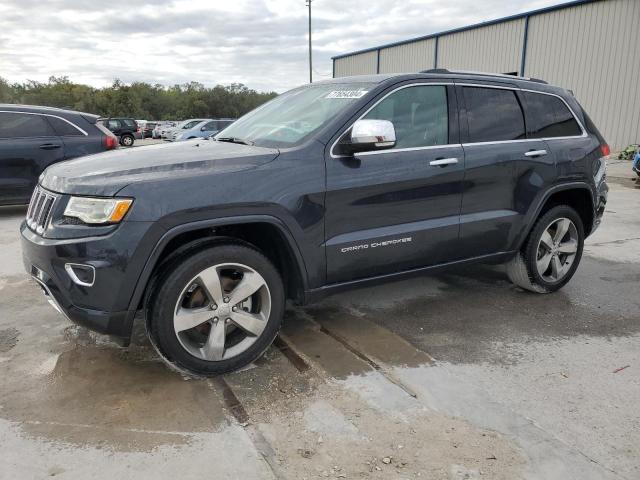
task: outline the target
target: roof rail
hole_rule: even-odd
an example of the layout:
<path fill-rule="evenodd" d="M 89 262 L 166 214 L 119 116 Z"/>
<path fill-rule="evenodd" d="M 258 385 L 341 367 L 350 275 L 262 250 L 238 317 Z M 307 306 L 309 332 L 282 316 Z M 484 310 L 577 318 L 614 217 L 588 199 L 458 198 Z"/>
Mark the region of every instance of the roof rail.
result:
<path fill-rule="evenodd" d="M 454 71 L 442 68 L 434 68 L 431 69 L 420 71 L 420 73 L 445 74 L 468 74 L 472 75 L 492 77 L 507 78 L 518 79 L 530 81 L 538 83 L 547 84 L 548 82 L 540 79 L 506 74 L 490 73 L 486 72 L 466 71 L 458 70 Z"/>

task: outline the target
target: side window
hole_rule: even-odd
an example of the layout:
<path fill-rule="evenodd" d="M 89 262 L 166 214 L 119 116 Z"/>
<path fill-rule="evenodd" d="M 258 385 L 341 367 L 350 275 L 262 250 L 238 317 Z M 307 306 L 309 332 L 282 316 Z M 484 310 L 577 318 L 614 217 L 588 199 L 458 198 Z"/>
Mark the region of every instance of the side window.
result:
<path fill-rule="evenodd" d="M 55 117 L 46 117 L 54 129 L 57 135 L 62 136 L 82 136 L 84 135 L 80 130 L 69 123 L 59 118 Z"/>
<path fill-rule="evenodd" d="M 0 113 L 0 138 L 17 138 L 32 137 L 51 136 L 55 134 L 47 121 L 43 116 L 35 114 L 11 113 Z"/>
<path fill-rule="evenodd" d="M 368 119 L 389 120 L 394 124 L 396 135 L 396 148 L 407 148 L 440 145 L 448 145 L 448 110 L 446 86 L 436 85 L 422 85 L 403 88 L 393 93 L 379 103 L 363 118 Z"/>
<path fill-rule="evenodd" d="M 108 120 L 108 125 L 107 125 L 110 130 L 116 130 L 120 128 L 120 122 L 117 120 Z"/>
<path fill-rule="evenodd" d="M 136 125 L 136 124 L 133 120 L 129 119 L 123 119 L 124 124 L 130 127 L 135 127 Z"/>
<path fill-rule="evenodd" d="M 578 136 L 582 134 L 580 127 L 572 114 L 562 100 L 554 96 L 529 92 L 524 92 L 528 117 L 528 124 L 529 136 L 532 138 L 543 138 L 573 136 Z"/>
<path fill-rule="evenodd" d="M 232 124 L 234 122 L 231 120 L 223 120 L 217 122 L 217 128 L 218 130 L 222 130 Z"/>
<path fill-rule="evenodd" d="M 469 131 L 469 143 L 513 140 L 526 138 L 523 112 L 515 92 L 511 90 L 476 87 L 463 87 Z"/>
<path fill-rule="evenodd" d="M 209 122 L 204 125 L 204 131 L 212 131 L 216 129 L 216 122 L 214 121 L 210 121 L 212 122 Z"/>

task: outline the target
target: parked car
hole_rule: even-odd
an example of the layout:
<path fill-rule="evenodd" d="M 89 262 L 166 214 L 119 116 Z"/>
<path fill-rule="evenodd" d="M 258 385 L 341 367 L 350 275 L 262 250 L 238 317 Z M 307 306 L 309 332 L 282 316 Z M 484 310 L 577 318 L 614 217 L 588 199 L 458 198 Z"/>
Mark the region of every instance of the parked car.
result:
<path fill-rule="evenodd" d="M 234 119 L 217 119 L 213 120 L 204 120 L 193 127 L 189 129 L 181 129 L 174 138 L 174 141 L 182 141 L 197 138 L 205 138 L 215 134 L 233 123 Z"/>
<path fill-rule="evenodd" d="M 156 123 L 154 128 L 152 131 L 152 138 L 156 139 L 160 139 L 162 135 L 162 131 L 170 127 L 171 126 L 173 126 L 172 122 L 168 122 L 160 121 Z"/>
<path fill-rule="evenodd" d="M 86 113 L 47 107 L 27 105 L 0 104 L 0 205 L 7 205 L 28 203 L 39 176 L 47 166 L 60 161 L 112 149 L 117 147 L 117 140 L 112 133 L 97 124 L 98 116 Z"/>
<path fill-rule="evenodd" d="M 636 179 L 635 179 L 637 183 L 640 183 L 640 146 L 639 146 L 634 155 L 632 161 L 632 170 L 636 173 L 637 177 Z"/>
<path fill-rule="evenodd" d="M 163 124 L 159 130 L 159 138 L 164 139 L 168 135 L 171 130 L 175 128 L 178 123 L 179 122 L 175 122 L 171 121 Z"/>
<path fill-rule="evenodd" d="M 190 130 L 200 123 L 210 119 L 189 119 L 180 123 L 175 127 L 167 132 L 165 139 L 169 141 L 174 141 L 178 135 L 184 131 Z"/>
<path fill-rule="evenodd" d="M 135 136 L 136 139 L 144 139 L 143 132 L 145 127 L 148 122 L 147 120 L 138 119 L 134 119 L 138 127 L 136 132 L 134 136 Z"/>
<path fill-rule="evenodd" d="M 118 137 L 120 145 L 127 147 L 133 146 L 137 135 L 140 139 L 140 131 L 137 122 L 132 118 L 100 118 L 99 122 Z"/>
<path fill-rule="evenodd" d="M 606 163 L 609 147 L 570 91 L 528 79 L 437 70 L 425 73 L 348 77 L 313 83 L 283 94 L 244 116 L 206 143 L 181 142 L 159 148 L 121 150 L 50 166 L 43 175 L 21 231 L 25 266 L 52 302 L 73 321 L 128 342 L 135 314 L 142 311 L 153 346 L 172 367 L 201 375 L 214 375 L 237 369 L 260 357 L 280 329 L 287 298 L 301 305 L 339 291 L 476 262 L 505 263 L 509 278 L 519 287 L 539 294 L 557 291 L 571 279 L 580 263 L 585 238 L 599 227 L 607 200 Z M 41 198 L 52 198 L 51 208 L 41 208 Z"/>
<path fill-rule="evenodd" d="M 153 134 L 153 130 L 155 129 L 156 123 L 157 122 L 146 122 L 144 126 L 142 128 L 141 126 L 142 138 L 152 138 Z"/>

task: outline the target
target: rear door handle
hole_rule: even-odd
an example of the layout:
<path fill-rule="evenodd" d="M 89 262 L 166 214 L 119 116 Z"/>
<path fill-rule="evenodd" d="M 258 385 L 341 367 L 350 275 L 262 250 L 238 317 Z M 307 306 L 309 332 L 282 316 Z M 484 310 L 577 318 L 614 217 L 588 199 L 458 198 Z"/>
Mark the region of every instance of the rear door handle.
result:
<path fill-rule="evenodd" d="M 51 150 L 56 149 L 61 147 L 61 145 L 57 144 L 43 144 L 39 146 L 40 149 L 47 150 Z"/>
<path fill-rule="evenodd" d="M 528 157 L 535 157 L 547 155 L 548 152 L 545 150 L 530 150 L 532 151 L 527 151 L 524 155 Z"/>
<path fill-rule="evenodd" d="M 457 164 L 459 159 L 455 158 L 441 158 L 443 159 L 438 159 L 431 161 L 430 160 L 430 165 L 433 166 L 437 166 L 444 167 L 448 165 Z"/>

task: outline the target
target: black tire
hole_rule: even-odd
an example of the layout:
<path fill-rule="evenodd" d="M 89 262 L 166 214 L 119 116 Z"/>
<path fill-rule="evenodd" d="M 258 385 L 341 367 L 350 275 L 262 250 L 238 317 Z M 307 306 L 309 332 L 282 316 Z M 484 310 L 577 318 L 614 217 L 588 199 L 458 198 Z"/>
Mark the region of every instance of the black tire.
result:
<path fill-rule="evenodd" d="M 178 259 L 168 266 L 159 280 L 149 302 L 149 332 L 152 342 L 166 361 L 180 370 L 203 376 L 212 376 L 237 370 L 258 359 L 272 343 L 281 326 L 285 305 L 285 299 L 283 283 L 279 273 L 272 263 L 260 252 L 252 248 L 238 244 L 223 244 L 207 248 Z M 178 300 L 186 285 L 198 274 L 209 267 L 224 263 L 238 263 L 248 266 L 260 274 L 266 282 L 271 298 L 271 309 L 265 328 L 250 347 L 232 358 L 214 361 L 207 361 L 193 355 L 183 347 L 174 329 L 174 314 Z"/>
<path fill-rule="evenodd" d="M 121 136 L 120 140 L 120 144 L 123 146 L 128 147 L 132 147 L 134 144 L 135 140 L 133 136 L 129 134 L 126 134 Z"/>
<path fill-rule="evenodd" d="M 581 217 L 574 209 L 566 205 L 560 205 L 550 209 L 536 221 L 523 246 L 516 256 L 505 265 L 509 279 L 516 285 L 526 290 L 537 293 L 550 293 L 558 290 L 568 283 L 575 273 L 580 262 L 584 245 L 584 227 Z M 572 221 L 577 231 L 577 250 L 571 266 L 561 279 L 553 282 L 546 279 L 539 273 L 536 264 L 538 253 L 538 246 L 543 234 L 549 225 L 560 218 L 566 218 Z"/>

